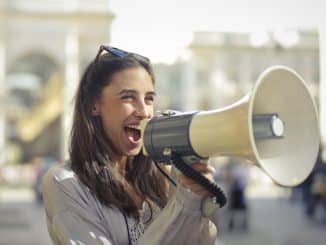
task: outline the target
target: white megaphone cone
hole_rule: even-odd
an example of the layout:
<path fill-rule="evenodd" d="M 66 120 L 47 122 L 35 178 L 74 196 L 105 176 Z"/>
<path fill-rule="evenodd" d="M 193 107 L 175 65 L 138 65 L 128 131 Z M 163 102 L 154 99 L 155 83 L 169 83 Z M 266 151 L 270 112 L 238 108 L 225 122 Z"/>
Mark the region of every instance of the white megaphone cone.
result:
<path fill-rule="evenodd" d="M 251 160 L 264 170 L 278 184 L 286 186 L 294 186 L 303 181 L 310 173 L 316 161 L 319 145 L 319 137 L 318 120 L 315 105 L 302 78 L 298 74 L 286 67 L 276 66 L 270 68 L 261 74 L 252 92 L 241 100 L 231 106 L 218 110 L 198 113 L 192 120 L 190 128 L 190 141 L 197 154 L 204 157 L 217 155 L 238 156 Z M 274 131 L 282 131 L 282 137 L 274 139 L 268 137 L 260 139 L 256 134 L 259 129 L 254 121 L 255 115 L 276 114 L 283 123 L 278 124 L 279 120 L 269 125 L 274 127 Z"/>
<path fill-rule="evenodd" d="M 319 131 L 317 113 L 313 100 L 302 78 L 295 72 L 287 67 L 276 66 L 268 69 L 260 76 L 252 92 L 231 106 L 215 110 L 181 114 L 173 116 L 169 115 L 153 119 L 143 124 L 144 153 L 157 160 L 164 160 L 167 152 L 175 152 L 182 156 L 187 157 L 195 156 L 201 158 L 207 158 L 215 156 L 237 156 L 250 160 L 265 171 L 276 183 L 285 186 L 293 186 L 299 184 L 309 175 L 313 168 L 317 157 L 319 145 Z"/>

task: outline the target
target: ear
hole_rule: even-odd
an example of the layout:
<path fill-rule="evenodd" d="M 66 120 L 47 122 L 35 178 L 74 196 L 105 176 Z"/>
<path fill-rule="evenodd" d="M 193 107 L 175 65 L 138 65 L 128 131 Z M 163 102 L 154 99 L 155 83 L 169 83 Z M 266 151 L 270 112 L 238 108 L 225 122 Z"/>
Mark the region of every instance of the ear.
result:
<path fill-rule="evenodd" d="M 99 116 L 100 112 L 98 103 L 95 103 L 92 109 L 92 115 L 95 116 Z"/>

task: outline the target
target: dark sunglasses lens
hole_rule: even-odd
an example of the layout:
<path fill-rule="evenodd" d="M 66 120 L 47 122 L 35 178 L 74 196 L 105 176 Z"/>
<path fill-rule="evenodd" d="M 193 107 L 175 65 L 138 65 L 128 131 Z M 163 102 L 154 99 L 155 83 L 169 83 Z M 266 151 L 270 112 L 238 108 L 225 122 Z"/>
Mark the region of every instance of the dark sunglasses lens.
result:
<path fill-rule="evenodd" d="M 123 50 L 111 47 L 107 48 L 107 51 L 111 53 L 112 54 L 116 55 L 118 57 L 122 58 L 126 57 L 129 53 Z"/>
<path fill-rule="evenodd" d="M 143 56 L 135 53 L 130 53 L 128 52 L 117 48 L 105 46 L 101 46 L 99 52 L 97 56 L 97 60 L 98 58 L 102 52 L 104 50 L 113 55 L 120 58 L 123 58 L 130 55 L 131 56 L 138 60 L 139 61 L 148 64 L 150 63 L 150 60 L 146 57 Z"/>
<path fill-rule="evenodd" d="M 149 58 L 146 57 L 138 54 L 132 53 L 132 56 L 136 58 L 138 60 L 144 63 L 145 63 L 149 64 L 150 62 Z"/>

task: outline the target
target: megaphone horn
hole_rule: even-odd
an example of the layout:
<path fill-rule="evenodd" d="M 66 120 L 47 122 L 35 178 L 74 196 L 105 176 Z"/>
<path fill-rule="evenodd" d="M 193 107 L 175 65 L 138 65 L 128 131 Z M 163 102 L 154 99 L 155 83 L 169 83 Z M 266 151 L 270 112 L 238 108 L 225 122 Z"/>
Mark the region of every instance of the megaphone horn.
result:
<path fill-rule="evenodd" d="M 175 152 L 184 157 L 195 156 L 203 159 L 215 156 L 236 156 L 250 160 L 262 169 L 277 183 L 284 186 L 294 186 L 302 182 L 311 173 L 317 157 L 319 145 L 319 133 L 317 113 L 313 100 L 303 80 L 295 71 L 283 66 L 275 66 L 268 69 L 261 74 L 251 93 L 229 106 L 215 110 L 166 115 L 155 117 L 148 121 L 143 121 L 142 132 L 144 142 L 143 149 L 145 155 L 149 155 L 155 160 L 166 160 L 166 151 Z"/>

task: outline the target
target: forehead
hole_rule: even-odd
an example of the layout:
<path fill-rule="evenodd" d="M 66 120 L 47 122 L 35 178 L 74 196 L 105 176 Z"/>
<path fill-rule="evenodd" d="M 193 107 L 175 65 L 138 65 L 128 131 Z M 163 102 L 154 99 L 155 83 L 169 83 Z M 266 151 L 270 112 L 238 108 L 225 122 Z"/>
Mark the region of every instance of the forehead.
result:
<path fill-rule="evenodd" d="M 114 91 L 118 91 L 125 89 L 132 89 L 141 92 L 153 91 L 154 89 L 153 82 L 151 77 L 147 71 L 144 68 L 140 67 L 135 67 L 133 68 L 128 68 L 117 72 L 111 77 L 109 85 L 106 87 L 110 90 Z"/>

